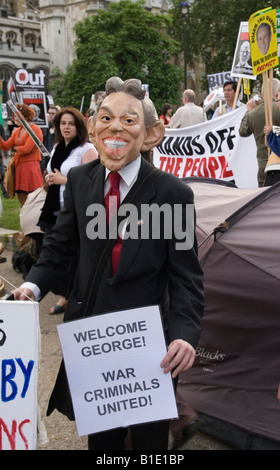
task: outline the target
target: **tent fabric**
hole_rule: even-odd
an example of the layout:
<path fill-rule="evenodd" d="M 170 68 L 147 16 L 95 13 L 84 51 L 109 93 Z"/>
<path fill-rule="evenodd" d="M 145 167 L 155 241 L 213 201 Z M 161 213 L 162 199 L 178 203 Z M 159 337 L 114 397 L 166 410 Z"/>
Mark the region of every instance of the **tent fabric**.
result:
<path fill-rule="evenodd" d="M 184 402 L 188 404 L 212 421 L 212 432 L 214 422 L 222 421 L 224 425 L 233 426 L 232 445 L 238 429 L 258 439 L 258 446 L 261 442 L 266 442 L 266 447 L 280 445 L 280 403 L 277 397 L 280 378 L 280 340 L 279 304 L 280 278 L 280 183 L 269 188 L 241 189 L 201 181 L 187 180 L 194 193 L 197 221 L 197 231 L 199 246 L 199 257 L 204 273 L 204 282 L 206 303 L 201 335 L 196 352 L 196 359 L 192 369 L 181 374 L 177 389 L 179 415 L 184 417 Z M 231 434 L 227 432 L 227 442 Z"/>

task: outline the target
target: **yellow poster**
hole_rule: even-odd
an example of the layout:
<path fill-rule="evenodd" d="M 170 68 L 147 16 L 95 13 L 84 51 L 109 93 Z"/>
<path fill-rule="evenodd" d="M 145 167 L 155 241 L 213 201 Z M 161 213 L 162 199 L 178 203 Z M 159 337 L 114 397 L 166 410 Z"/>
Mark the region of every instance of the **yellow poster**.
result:
<path fill-rule="evenodd" d="M 278 64 L 277 39 L 276 9 L 272 9 L 268 10 L 263 10 L 252 15 L 249 20 L 249 32 L 253 71 L 253 75 L 257 75 L 277 66 Z"/>
<path fill-rule="evenodd" d="M 244 94 L 250 95 L 251 91 L 250 90 L 250 80 L 247 78 L 243 78 L 243 88 Z"/>

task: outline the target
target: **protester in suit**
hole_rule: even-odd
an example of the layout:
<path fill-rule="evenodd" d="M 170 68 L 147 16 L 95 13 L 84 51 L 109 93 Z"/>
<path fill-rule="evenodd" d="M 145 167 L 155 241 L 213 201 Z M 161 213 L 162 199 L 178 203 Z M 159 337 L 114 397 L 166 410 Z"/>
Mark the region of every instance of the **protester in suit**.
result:
<path fill-rule="evenodd" d="M 63 205 L 63 196 L 68 172 L 70 168 L 93 160 L 98 157 L 96 150 L 90 142 L 84 117 L 75 107 L 65 107 L 56 114 L 54 118 L 55 139 L 54 144 L 46 170 L 45 183 L 49 186 L 45 202 L 42 208 L 40 216 L 38 221 L 38 225 L 44 232 L 51 231 L 55 223 L 59 211 Z M 50 314 L 59 314 L 64 312 L 67 304 L 67 298 L 69 290 L 69 283 L 67 277 L 65 277 L 65 283 L 57 290 L 52 292 L 63 295 L 50 310 Z M 76 261 L 74 256 L 73 263 L 75 267 Z"/>
<path fill-rule="evenodd" d="M 45 238 L 40 258 L 28 275 L 20 290 L 14 290 L 15 300 L 25 300 L 27 295 L 34 299 L 43 298 L 65 273 L 67 261 L 75 251 L 79 251 L 79 262 L 73 290 L 63 320 L 68 321 L 80 318 L 84 314 L 94 315 L 150 305 L 160 305 L 168 349 L 159 367 L 166 373 L 171 373 L 175 381 L 178 374 L 192 366 L 195 358 L 195 350 L 200 334 L 204 303 L 202 270 L 198 261 L 194 217 L 187 215 L 194 202 L 192 191 L 185 183 L 174 176 L 156 169 L 139 155 L 141 151 L 145 152 L 159 144 L 164 136 L 164 127 L 158 118 L 153 104 L 145 94 L 140 81 L 135 79 L 123 81 L 117 77 L 113 77 L 106 82 L 106 94 L 99 106 L 93 133 L 94 144 L 100 156 L 98 160 L 69 170 L 63 205 L 52 233 Z M 118 239 L 102 273 L 88 313 L 83 309 L 86 304 L 85 294 L 92 267 L 98 259 L 103 240 L 90 236 L 89 223 L 90 219 L 87 215 L 87 208 L 93 204 L 106 205 L 104 199 L 110 185 L 111 176 L 120 178 L 119 190 L 122 207 L 136 186 L 152 173 L 157 175 L 141 193 L 140 199 L 134 204 L 138 214 L 142 207 L 169 205 L 173 217 L 179 205 L 183 211 L 177 216 L 170 236 L 165 236 L 163 224 L 159 227 L 159 237 L 153 237 L 152 223 L 145 239 L 125 237 L 122 241 Z M 133 449 L 151 450 L 168 448 L 169 420 L 132 426 L 130 432 Z M 89 435 L 89 448 L 95 450 L 125 449 L 126 427 Z M 72 419 L 69 395 L 63 363 L 49 404 L 48 415 L 56 408 Z M 112 266 L 117 250 L 120 254 L 118 266 Z M 138 217 L 134 225 L 141 227 Z M 179 246 L 178 241 L 187 243 Z"/>
<path fill-rule="evenodd" d="M 196 97 L 194 91 L 190 89 L 184 91 L 182 99 L 184 105 L 178 109 L 172 117 L 169 126 L 171 128 L 182 128 L 187 127 L 203 122 L 207 121 L 206 115 L 202 108 L 196 105 L 195 104 L 195 99 Z"/>

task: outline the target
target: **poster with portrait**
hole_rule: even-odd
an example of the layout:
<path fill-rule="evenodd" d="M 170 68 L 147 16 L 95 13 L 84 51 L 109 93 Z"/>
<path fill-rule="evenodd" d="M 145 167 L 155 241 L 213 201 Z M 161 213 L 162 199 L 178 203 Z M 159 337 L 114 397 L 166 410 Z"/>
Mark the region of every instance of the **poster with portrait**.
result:
<path fill-rule="evenodd" d="M 277 28 L 277 43 L 278 57 L 279 61 L 278 66 L 280 65 L 280 11 L 278 8 L 276 11 Z"/>
<path fill-rule="evenodd" d="M 46 76 L 44 70 L 40 69 L 29 70 L 23 69 L 18 69 L 15 74 L 16 89 L 20 97 L 20 102 L 26 104 L 32 108 L 33 108 L 36 114 L 33 122 L 37 125 L 42 128 L 47 128 L 48 126 L 47 112 L 46 93 Z"/>
<path fill-rule="evenodd" d="M 262 10 L 251 15 L 249 22 L 249 32 L 251 51 L 253 71 L 253 75 L 258 75 L 268 70 L 277 66 L 279 61 L 278 59 L 277 42 L 277 34 L 276 9 L 268 9 L 266 10 Z"/>
<path fill-rule="evenodd" d="M 36 113 L 34 118 L 33 123 L 39 126 L 40 127 L 45 127 L 46 125 L 46 117 L 47 111 L 45 93 L 43 92 L 30 92 L 22 91 L 24 92 L 20 92 L 21 102 L 27 105 L 32 108 L 35 112 Z"/>
<path fill-rule="evenodd" d="M 240 77 L 252 79 L 256 80 L 256 76 L 253 73 L 253 69 L 251 57 L 251 53 L 249 37 L 249 27 L 248 22 L 241 22 L 240 25 L 239 30 L 235 52 L 232 66 L 231 75 L 235 77 Z"/>

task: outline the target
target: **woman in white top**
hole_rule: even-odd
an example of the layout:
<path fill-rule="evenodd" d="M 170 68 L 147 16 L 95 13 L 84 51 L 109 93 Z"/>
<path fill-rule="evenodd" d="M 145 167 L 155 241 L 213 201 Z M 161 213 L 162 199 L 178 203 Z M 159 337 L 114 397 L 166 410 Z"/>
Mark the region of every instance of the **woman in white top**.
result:
<path fill-rule="evenodd" d="M 45 178 L 48 188 L 46 199 L 37 225 L 46 233 L 52 230 L 57 218 L 59 212 L 63 206 L 63 195 L 67 179 L 67 174 L 70 169 L 78 165 L 83 164 L 98 158 L 98 154 L 93 144 L 89 142 L 89 138 L 86 124 L 84 116 L 76 109 L 72 107 L 66 107 L 56 114 L 54 120 L 55 134 L 56 134 L 54 147 L 52 151 L 50 160 L 47 166 L 47 174 Z M 65 310 L 67 303 L 66 299 L 69 286 L 68 280 L 64 287 L 60 286 L 60 292 L 53 292 L 63 295 L 56 304 L 50 311 L 50 313 L 61 313 Z M 69 266 L 69 272 L 72 273 L 73 269 Z M 71 273 L 69 277 L 71 280 Z"/>

